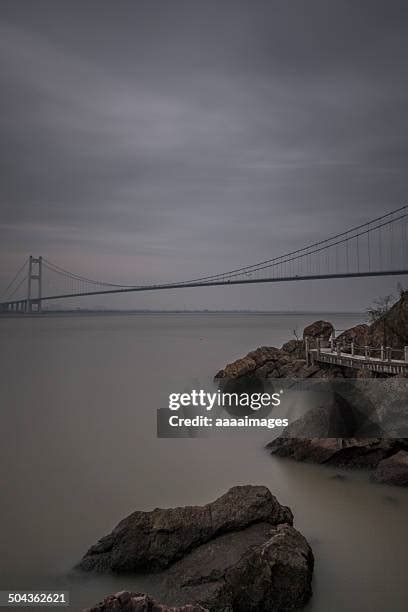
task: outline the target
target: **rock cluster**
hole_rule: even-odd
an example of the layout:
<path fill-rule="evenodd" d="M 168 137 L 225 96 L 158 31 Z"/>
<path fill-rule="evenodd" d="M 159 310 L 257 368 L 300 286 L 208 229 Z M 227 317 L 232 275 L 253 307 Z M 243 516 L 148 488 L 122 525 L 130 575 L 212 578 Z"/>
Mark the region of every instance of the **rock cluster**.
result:
<path fill-rule="evenodd" d="M 215 375 L 215 380 L 217 380 L 225 391 L 238 391 L 245 388 L 249 389 L 268 379 L 285 378 L 311 378 L 344 377 L 351 374 L 343 368 L 333 368 L 323 364 L 307 365 L 306 361 L 304 340 L 297 340 L 293 339 L 286 343 L 281 348 L 264 346 L 260 347 L 241 358 L 227 365 Z M 328 339 L 334 330 L 332 324 L 326 321 L 318 321 L 305 328 L 304 337 Z"/>
<path fill-rule="evenodd" d="M 111 610 L 135 612 L 196 612 L 204 610 L 211 612 L 251 612 L 260 611 L 280 612 L 302 608 L 311 596 L 311 582 L 314 562 L 311 548 L 305 538 L 293 526 L 293 516 L 289 508 L 281 505 L 265 486 L 236 486 L 215 501 L 204 506 L 154 510 L 150 512 L 135 512 L 125 519 L 107 536 L 90 549 L 79 564 L 82 569 L 119 572 L 161 570 L 163 598 L 171 608 L 157 603 L 147 595 L 125 591 L 109 597 L 86 612 L 107 612 Z"/>
<path fill-rule="evenodd" d="M 376 479 L 380 481 L 379 475 L 381 472 L 385 483 L 387 474 L 385 468 L 390 459 L 404 451 L 408 451 L 408 439 L 366 438 L 295 438 L 291 439 L 280 437 L 269 443 L 267 447 L 273 454 L 284 457 L 291 457 L 297 460 L 306 461 L 348 468 L 354 468 L 375 469 L 379 470 Z M 406 475 L 408 478 L 408 466 L 405 466 Z"/>

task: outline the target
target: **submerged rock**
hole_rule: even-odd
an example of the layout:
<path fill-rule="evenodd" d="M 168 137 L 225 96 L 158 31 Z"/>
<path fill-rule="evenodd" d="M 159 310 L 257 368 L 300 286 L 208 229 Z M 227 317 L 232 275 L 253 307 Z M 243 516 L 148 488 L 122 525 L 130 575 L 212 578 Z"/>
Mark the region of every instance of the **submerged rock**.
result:
<path fill-rule="evenodd" d="M 199 605 L 187 605 L 180 607 L 170 607 L 158 603 L 148 595 L 140 593 L 123 591 L 107 597 L 101 602 L 90 608 L 86 608 L 81 612 L 171 612 L 209 612 Z"/>
<path fill-rule="evenodd" d="M 408 485 L 408 452 L 405 450 L 401 450 L 390 457 L 380 461 L 374 474 L 373 477 L 377 482 L 402 486 L 404 485 Z"/>
<path fill-rule="evenodd" d="M 272 454 L 283 457 L 289 457 L 306 462 L 323 463 L 339 467 L 375 469 L 379 463 L 396 453 L 401 449 L 408 447 L 407 440 L 403 439 L 369 438 L 288 438 L 279 437 L 267 445 Z"/>
<path fill-rule="evenodd" d="M 289 508 L 282 506 L 266 487 L 246 485 L 234 487 L 215 501 L 204 506 L 191 506 L 167 509 L 156 509 L 150 512 L 137 511 L 121 521 L 110 534 L 104 537 L 95 545 L 90 548 L 79 564 L 79 568 L 83 570 L 109 571 L 120 572 L 158 570 L 165 568 L 193 549 L 223 534 L 241 530 L 253 524 L 263 522 L 273 526 L 283 523 L 293 524 L 293 516 Z"/>

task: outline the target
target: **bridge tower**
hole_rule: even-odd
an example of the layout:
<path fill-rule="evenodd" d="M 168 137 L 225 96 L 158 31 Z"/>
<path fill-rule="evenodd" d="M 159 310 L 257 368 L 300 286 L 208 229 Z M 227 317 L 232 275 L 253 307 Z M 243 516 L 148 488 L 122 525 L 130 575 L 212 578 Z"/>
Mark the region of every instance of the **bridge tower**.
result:
<path fill-rule="evenodd" d="M 42 282 L 42 256 L 36 257 L 30 255 L 29 260 L 28 283 L 28 294 L 26 304 L 26 312 L 41 312 Z"/>

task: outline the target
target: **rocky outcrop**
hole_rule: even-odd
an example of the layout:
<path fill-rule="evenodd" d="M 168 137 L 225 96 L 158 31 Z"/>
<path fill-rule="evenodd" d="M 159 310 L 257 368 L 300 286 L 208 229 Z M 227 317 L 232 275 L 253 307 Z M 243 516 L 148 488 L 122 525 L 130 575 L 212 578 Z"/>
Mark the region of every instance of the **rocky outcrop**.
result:
<path fill-rule="evenodd" d="M 369 331 L 369 345 L 378 347 L 382 345 L 398 348 L 408 345 L 408 291 L 404 291 L 401 295 L 399 300 L 381 317 L 370 326 Z"/>
<path fill-rule="evenodd" d="M 169 572 L 168 583 L 175 586 L 169 590 L 169 600 L 176 604 L 185 601 L 196 601 L 212 612 L 256 612 L 260 611 L 277 612 L 302 608 L 311 596 L 311 581 L 314 561 L 311 549 L 305 538 L 292 526 L 285 524 L 272 528 L 265 524 L 259 524 L 244 530 L 244 535 L 230 534 L 221 537 L 214 545 L 208 544 L 198 549 L 174 565 Z"/>
<path fill-rule="evenodd" d="M 199 605 L 187 605 L 180 607 L 170 607 L 158 603 L 148 595 L 141 593 L 123 591 L 107 597 L 101 602 L 90 608 L 83 609 L 82 612 L 209 612 Z"/>
<path fill-rule="evenodd" d="M 263 346 L 249 353 L 244 357 L 229 364 L 215 375 L 215 379 L 224 391 L 233 392 L 259 390 L 263 383 L 273 379 L 286 378 L 331 378 L 344 377 L 345 373 L 342 368 L 331 368 L 323 364 L 307 365 L 305 358 L 298 357 L 304 353 L 303 342 L 294 340 L 287 343 L 281 348 Z"/>
<path fill-rule="evenodd" d="M 375 373 L 343 367 L 336 367 L 325 364 L 306 366 L 304 339 L 308 338 L 312 342 L 318 338 L 327 342 L 330 338 L 334 330 L 333 326 L 329 321 L 318 320 L 304 328 L 303 335 L 303 340 L 292 339 L 285 343 L 281 348 L 262 346 L 250 352 L 245 356 L 227 365 L 214 376 L 223 389 L 238 391 L 246 386 L 250 388 L 269 378 L 341 378 L 345 377 L 364 378 L 376 377 Z M 401 348 L 408 344 L 408 292 L 404 292 L 401 297 L 382 318 L 371 325 L 363 324 L 357 325 L 343 332 L 336 340 L 348 345 L 353 342 L 359 347 L 369 345 L 373 347 L 378 347 L 384 343 L 384 330 L 385 328 L 388 345 Z"/>
<path fill-rule="evenodd" d="M 407 442 L 406 448 L 407 450 L 401 450 L 390 457 L 382 460 L 378 463 L 377 468 L 373 475 L 373 479 L 378 482 L 402 486 L 408 485 L 408 444 Z"/>
<path fill-rule="evenodd" d="M 386 381 L 383 375 L 370 371 L 322 363 L 307 366 L 304 353 L 305 341 L 294 339 L 284 344 L 281 349 L 273 347 L 262 347 L 221 369 L 215 377 L 221 388 L 236 391 L 248 391 L 255 382 L 266 384 L 280 378 L 293 379 L 312 379 L 307 381 L 315 383 L 314 379 L 336 381 L 333 385 L 333 400 L 323 406 L 316 406 L 303 416 L 295 421 L 276 439 L 268 446 L 272 454 L 304 461 L 330 464 L 345 467 L 363 467 L 377 470 L 374 477 L 378 482 L 405 484 L 405 455 L 400 453 L 408 452 L 408 438 L 400 437 L 408 434 L 408 425 L 406 421 L 407 389 L 404 377 L 394 378 L 391 374 Z M 405 292 L 386 314 L 371 325 L 359 324 L 344 332 L 336 339 L 348 346 L 352 341 L 358 347 L 367 345 L 377 347 L 384 343 L 384 333 L 389 346 L 402 348 L 408 344 L 408 292 Z M 329 340 L 334 328 L 329 322 L 320 320 L 306 327 L 302 338 Z M 340 380 L 349 383 L 338 393 Z M 373 378 L 382 378 L 381 386 L 374 385 Z"/>
<path fill-rule="evenodd" d="M 157 508 L 150 512 L 137 511 L 121 521 L 110 534 L 104 537 L 88 550 L 79 565 L 82 570 L 110 571 L 119 572 L 158 570 L 165 568 L 193 549 L 223 534 L 241 530 L 254 524 L 263 522 L 272 525 L 287 523 L 292 524 L 293 517 L 289 508 L 282 506 L 266 487 L 246 485 L 234 487 L 215 501 L 204 506 L 194 506 L 166 509 Z"/>

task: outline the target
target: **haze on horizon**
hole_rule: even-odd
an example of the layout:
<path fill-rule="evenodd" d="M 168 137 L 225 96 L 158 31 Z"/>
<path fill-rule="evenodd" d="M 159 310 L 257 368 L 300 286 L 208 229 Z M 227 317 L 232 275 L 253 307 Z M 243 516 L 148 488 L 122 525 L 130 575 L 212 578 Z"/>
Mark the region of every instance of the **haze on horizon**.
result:
<path fill-rule="evenodd" d="M 306 3 L 281 0 L 117 0 L 35 0 L 3 0 L 0 21 L 0 48 L 2 111 L 0 115 L 2 175 L 0 197 L 0 290 L 29 253 L 41 255 L 73 271 L 89 276 L 122 283 L 167 282 L 215 273 L 264 260 L 352 227 L 407 203 L 408 119 L 408 91 L 406 61 L 408 54 L 408 5 L 401 0 L 310 0 Z M 406 278 L 325 281 L 168 291 L 67 302 L 67 306 L 159 309 L 362 310 L 378 295 L 395 292 L 397 281 L 408 283 Z"/>

